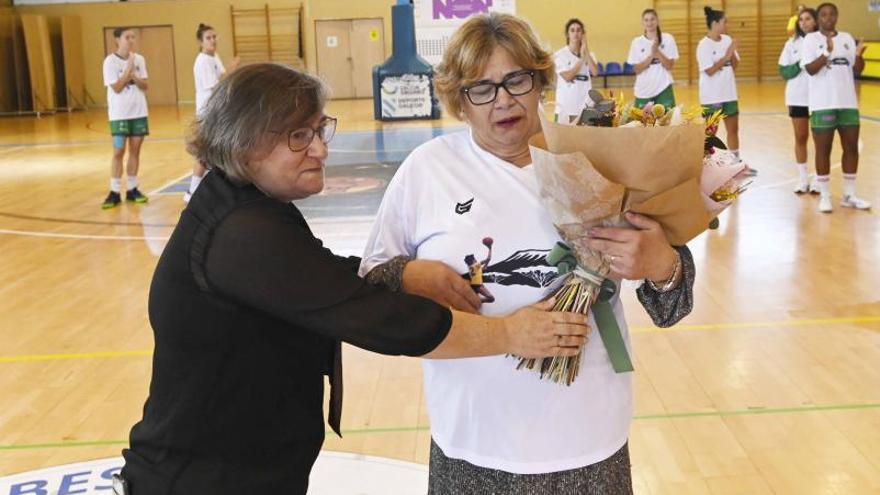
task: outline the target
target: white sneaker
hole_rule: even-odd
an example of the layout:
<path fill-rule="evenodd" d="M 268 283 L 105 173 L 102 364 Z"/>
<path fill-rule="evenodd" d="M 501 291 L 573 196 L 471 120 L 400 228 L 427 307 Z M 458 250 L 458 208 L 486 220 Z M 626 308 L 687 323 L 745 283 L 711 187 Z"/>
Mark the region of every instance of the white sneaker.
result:
<path fill-rule="evenodd" d="M 819 211 L 823 213 L 832 213 L 833 209 L 831 197 L 830 195 L 821 195 L 819 205 Z"/>
<path fill-rule="evenodd" d="M 840 205 L 843 207 L 852 208 L 862 210 L 867 210 L 871 208 L 871 203 L 867 201 L 857 197 L 853 195 L 849 195 L 842 198 Z"/>
<path fill-rule="evenodd" d="M 811 186 L 809 182 L 798 182 L 794 190 L 794 193 L 799 195 L 811 192 Z"/>
<path fill-rule="evenodd" d="M 810 179 L 809 186 L 809 193 L 813 195 L 817 195 L 821 194 L 815 175 L 812 175 Z"/>

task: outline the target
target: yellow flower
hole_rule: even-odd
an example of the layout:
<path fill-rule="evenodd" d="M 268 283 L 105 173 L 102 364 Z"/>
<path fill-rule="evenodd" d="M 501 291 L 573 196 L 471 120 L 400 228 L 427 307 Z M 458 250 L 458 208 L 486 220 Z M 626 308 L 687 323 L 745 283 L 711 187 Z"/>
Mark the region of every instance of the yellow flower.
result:
<path fill-rule="evenodd" d="M 660 118 L 665 115 L 666 111 L 665 107 L 661 104 L 655 104 L 652 109 L 653 114 L 655 118 Z"/>

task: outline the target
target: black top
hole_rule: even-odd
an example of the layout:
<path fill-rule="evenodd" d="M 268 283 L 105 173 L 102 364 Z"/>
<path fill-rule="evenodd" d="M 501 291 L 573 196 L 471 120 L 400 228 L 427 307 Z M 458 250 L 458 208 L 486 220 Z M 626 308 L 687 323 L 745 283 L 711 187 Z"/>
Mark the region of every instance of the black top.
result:
<path fill-rule="evenodd" d="M 254 477 L 271 478 L 271 473 L 260 474 L 261 466 L 277 465 L 280 459 L 291 459 L 277 468 L 307 476 L 326 434 L 322 412 L 324 376 L 333 370 L 334 354 L 340 340 L 381 354 L 418 356 L 433 350 L 447 335 L 453 318 L 450 311 L 424 298 L 389 292 L 356 276 L 360 259 L 335 256 L 315 238 L 296 206 L 271 199 L 253 186 L 236 187 L 219 171 L 208 174 L 181 217 L 157 265 L 150 290 L 149 315 L 155 338 L 152 379 L 142 421 L 132 428 L 126 471 L 133 474 L 145 470 L 128 466 L 171 454 L 217 460 L 226 465 L 241 465 Z M 204 493 L 221 493 L 206 487 Z"/>

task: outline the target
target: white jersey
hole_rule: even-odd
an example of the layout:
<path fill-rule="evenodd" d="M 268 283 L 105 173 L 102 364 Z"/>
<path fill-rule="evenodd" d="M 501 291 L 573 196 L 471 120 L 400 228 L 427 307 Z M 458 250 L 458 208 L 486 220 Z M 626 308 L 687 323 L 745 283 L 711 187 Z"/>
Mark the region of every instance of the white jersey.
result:
<path fill-rule="evenodd" d="M 697 59 L 699 71 L 699 81 L 700 103 L 704 105 L 723 103 L 738 100 L 734 69 L 731 62 L 726 63 L 719 71 L 710 76 L 705 71 L 714 65 L 725 56 L 733 40 L 729 36 L 722 34 L 720 41 L 715 41 L 707 37 L 702 38 L 697 47 Z M 734 56 L 740 58 L 738 52 Z"/>
<path fill-rule="evenodd" d="M 812 76 L 808 76 L 809 100 L 809 108 L 811 112 L 819 110 L 840 109 L 858 109 L 858 101 L 855 88 L 853 69 L 856 56 L 856 42 L 850 34 L 845 32 L 838 32 L 833 41 L 833 48 L 828 59 L 828 63 Z M 806 66 L 820 57 L 827 48 L 827 38 L 818 31 L 808 34 L 804 39 L 803 47 L 802 68 Z"/>
<path fill-rule="evenodd" d="M 801 72 L 794 78 L 786 81 L 785 101 L 787 106 L 794 106 L 807 107 L 809 102 L 809 77 L 805 70 L 801 67 Z M 778 62 L 779 66 L 788 66 L 794 64 L 800 64 L 803 53 L 803 49 L 804 37 L 797 36 L 788 40 L 785 45 Z"/>
<path fill-rule="evenodd" d="M 108 114 L 110 121 L 135 119 L 144 117 L 148 115 L 146 94 L 131 80 L 118 94 L 110 86 L 117 82 L 125 71 L 127 61 L 114 52 L 107 56 L 103 63 L 103 76 L 104 84 L 107 88 Z M 141 79 L 147 79 L 148 76 L 144 57 L 139 54 L 134 54 L 135 68 L 134 75 Z"/>
<path fill-rule="evenodd" d="M 482 304 L 483 315 L 503 316 L 543 299 L 558 272 L 544 259 L 560 238 L 541 201 L 534 166 L 517 167 L 483 150 L 475 143 L 469 130 L 437 137 L 415 149 L 405 160 L 388 187 L 368 241 L 361 268 L 361 274 L 399 254 L 442 261 L 464 276 L 470 272 L 464 258 L 471 256 L 482 265 L 482 282 L 495 301 Z M 615 374 L 598 332 L 594 332 L 585 348 L 579 376 L 570 387 L 539 379 L 538 372 L 516 369 L 518 359 L 502 356 L 460 359 L 423 360 L 425 389 L 433 438 L 447 456 L 488 468 L 523 474 L 558 472 L 590 465 L 612 456 L 627 440 L 633 410 L 632 373 Z M 619 296 L 611 301 L 625 341 L 629 347 L 629 335 Z"/>
<path fill-rule="evenodd" d="M 634 92 L 636 98 L 652 98 L 658 95 L 674 82 L 672 73 L 663 66 L 659 58 L 654 58 L 649 66 L 636 76 Z M 654 41 L 642 35 L 632 39 L 627 61 L 630 65 L 636 65 L 645 61 L 651 53 Z M 665 57 L 674 60 L 679 59 L 679 53 L 674 37 L 668 33 L 662 33 L 661 42 L 659 49 Z"/>
<path fill-rule="evenodd" d="M 195 59 L 194 68 L 194 76 L 196 95 L 196 116 L 201 115 L 202 111 L 214 88 L 226 71 L 224 66 L 218 54 L 210 55 L 200 52 Z"/>
<path fill-rule="evenodd" d="M 555 68 L 557 75 L 557 80 L 555 92 L 556 98 L 555 114 L 559 117 L 559 122 L 568 123 L 571 116 L 580 116 L 585 106 L 594 104 L 587 94 L 592 87 L 592 77 L 586 60 L 572 81 L 567 81 L 561 76 L 562 72 L 570 70 L 577 63 L 582 60 L 566 46 L 559 50 L 554 55 Z M 592 58 L 596 60 L 595 55 L 591 53 Z"/>

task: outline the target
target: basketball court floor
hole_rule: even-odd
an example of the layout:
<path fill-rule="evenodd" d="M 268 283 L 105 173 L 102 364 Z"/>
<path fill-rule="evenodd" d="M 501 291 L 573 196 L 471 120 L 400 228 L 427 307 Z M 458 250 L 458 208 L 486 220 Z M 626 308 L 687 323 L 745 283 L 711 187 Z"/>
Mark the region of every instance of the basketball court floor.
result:
<path fill-rule="evenodd" d="M 860 92 L 862 118 L 859 193 L 876 206 L 870 213 L 836 207 L 832 214 L 819 214 L 817 197 L 796 197 L 791 124 L 785 112 L 782 83 L 740 83 L 742 157 L 761 173 L 749 191 L 721 219 L 721 227 L 690 242 L 697 266 L 694 312 L 674 329 L 655 329 L 629 289 L 624 297 L 635 350 L 636 409 L 630 441 L 636 494 L 880 494 L 880 220 L 880 84 L 863 83 Z M 152 337 L 146 310 L 148 287 L 157 259 L 180 214 L 191 163 L 184 150 L 184 136 L 192 115 L 191 106 L 150 108 L 151 135 L 143 146 L 140 182 L 151 202 L 103 211 L 98 206 L 106 193 L 110 148 L 105 111 L 0 119 L 0 494 L 107 493 L 105 473 L 115 467 L 131 426 L 140 416 L 150 377 Z M 323 456 L 313 477 L 313 494 L 368 494 L 424 493 L 429 445 L 429 420 L 422 397 L 421 366 L 417 359 L 385 357 L 346 347 L 344 439 L 328 435 Z M 331 144 L 325 193 L 299 203 L 317 235 L 339 254 L 360 254 L 387 181 L 411 149 L 435 136 L 465 127 L 455 120 L 383 123 L 373 121 L 371 100 L 332 101 L 327 113 L 339 117 L 340 132 Z M 835 142 L 831 190 L 840 201 L 840 145 Z M 681 103 L 696 103 L 696 87 L 676 89 Z"/>

